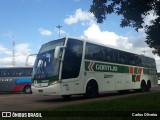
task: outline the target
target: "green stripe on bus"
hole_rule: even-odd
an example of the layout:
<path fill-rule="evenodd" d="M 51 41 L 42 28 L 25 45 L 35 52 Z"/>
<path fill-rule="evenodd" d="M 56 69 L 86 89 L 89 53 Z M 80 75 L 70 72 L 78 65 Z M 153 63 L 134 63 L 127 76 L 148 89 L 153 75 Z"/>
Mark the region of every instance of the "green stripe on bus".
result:
<path fill-rule="evenodd" d="M 94 70 L 92 71 L 103 72 L 108 72 L 123 73 L 129 73 L 129 67 L 127 66 L 118 65 L 112 64 L 108 64 L 96 62 L 92 62 L 86 61 L 85 64 L 85 69 L 86 71 L 90 71 Z"/>
<path fill-rule="evenodd" d="M 154 75 L 158 74 L 156 73 L 158 72 L 154 69 L 151 69 L 139 67 L 127 66 L 122 65 L 110 64 L 98 62 L 90 61 L 85 61 L 85 70 L 88 71 L 104 72 L 109 72 L 120 73 L 124 73 L 139 74 Z M 131 70 L 130 67 L 134 68 L 133 69 L 133 73 L 129 70 Z M 143 68 L 143 73 L 142 71 Z"/>
<path fill-rule="evenodd" d="M 32 81 L 37 81 L 37 83 L 49 83 L 50 82 L 59 80 L 59 76 L 57 75 L 52 77 L 51 77 L 45 80 L 46 79 L 42 80 L 34 80 Z"/>

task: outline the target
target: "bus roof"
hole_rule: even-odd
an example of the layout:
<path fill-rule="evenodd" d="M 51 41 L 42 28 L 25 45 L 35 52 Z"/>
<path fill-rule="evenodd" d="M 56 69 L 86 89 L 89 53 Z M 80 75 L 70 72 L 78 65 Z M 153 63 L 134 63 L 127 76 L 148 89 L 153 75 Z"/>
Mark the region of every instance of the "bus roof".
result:
<path fill-rule="evenodd" d="M 103 44 L 98 42 L 93 41 L 90 39 L 86 38 L 74 37 L 70 36 L 67 36 L 53 40 L 49 41 L 48 42 L 43 44 L 44 45 L 50 42 L 62 39 L 69 39 L 67 38 L 75 39 L 83 41 L 94 44 L 106 47 L 114 49 L 121 51 L 127 52 L 133 54 L 146 57 L 154 59 L 153 57 L 148 56 L 140 54 L 134 53 L 130 51 L 121 49 L 120 48 L 116 48 L 115 46 Z"/>

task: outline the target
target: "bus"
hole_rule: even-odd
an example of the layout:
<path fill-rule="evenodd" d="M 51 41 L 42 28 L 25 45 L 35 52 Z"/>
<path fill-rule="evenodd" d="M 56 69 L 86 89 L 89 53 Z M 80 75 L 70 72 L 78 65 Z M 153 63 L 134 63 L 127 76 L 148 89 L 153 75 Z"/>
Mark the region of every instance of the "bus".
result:
<path fill-rule="evenodd" d="M 20 92 L 31 93 L 31 83 L 32 79 L 31 79 L 33 67 L 7 67 L 5 68 L 0 68 L 0 92 Z"/>
<path fill-rule="evenodd" d="M 89 40 L 81 38 L 67 37 L 51 41 L 42 45 L 36 57 L 33 69 L 33 73 L 32 89 L 33 94 L 50 95 L 60 95 L 65 98 L 69 98 L 73 95 L 82 94 L 87 98 L 91 98 L 95 97 L 100 93 L 111 91 L 138 90 L 136 91 L 149 91 L 151 87 L 157 86 L 157 73 L 155 61 L 153 58 L 147 57 L 143 55 L 140 55 L 122 50 L 116 49 L 116 48 L 93 42 Z"/>
<path fill-rule="evenodd" d="M 160 86 L 160 73 L 157 73 L 158 77 L 158 86 Z"/>

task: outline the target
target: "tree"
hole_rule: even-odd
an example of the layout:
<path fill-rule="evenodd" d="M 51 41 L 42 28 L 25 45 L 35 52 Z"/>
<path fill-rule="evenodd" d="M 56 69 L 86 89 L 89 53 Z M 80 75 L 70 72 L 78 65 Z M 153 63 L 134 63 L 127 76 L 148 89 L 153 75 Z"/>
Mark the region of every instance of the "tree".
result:
<path fill-rule="evenodd" d="M 127 26 L 135 28 L 136 31 L 141 28 L 144 28 L 146 35 L 146 40 L 145 42 L 150 46 L 148 47 L 154 48 L 153 53 L 159 55 L 160 57 L 160 0 L 93 0 L 93 2 L 90 9 L 90 12 L 94 14 L 95 18 L 97 19 L 97 23 L 103 23 L 105 19 L 106 21 L 107 15 L 107 14 L 111 14 L 114 13 L 118 15 L 122 15 L 123 19 L 122 17 L 120 25 L 122 27 L 127 27 Z M 152 20 L 150 25 L 146 25 L 144 24 L 144 20 L 145 16 L 149 15 L 151 10 L 154 14 L 155 15 L 157 16 L 155 20 Z"/>

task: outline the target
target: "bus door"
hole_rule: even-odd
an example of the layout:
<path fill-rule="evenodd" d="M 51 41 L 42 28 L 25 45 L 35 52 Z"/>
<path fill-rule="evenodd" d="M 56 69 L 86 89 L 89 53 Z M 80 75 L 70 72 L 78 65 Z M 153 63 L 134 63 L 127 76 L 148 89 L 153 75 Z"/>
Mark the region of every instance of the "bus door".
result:
<path fill-rule="evenodd" d="M 81 85 L 83 81 L 83 79 L 81 71 L 82 56 L 83 50 L 83 42 L 78 40 L 70 39 L 69 39 L 67 44 L 67 48 L 66 46 L 64 53 L 64 57 L 62 65 L 61 79 L 62 85 L 61 83 L 62 94 L 70 94 L 75 93 L 73 94 L 80 93 L 82 92 L 82 88 Z"/>

